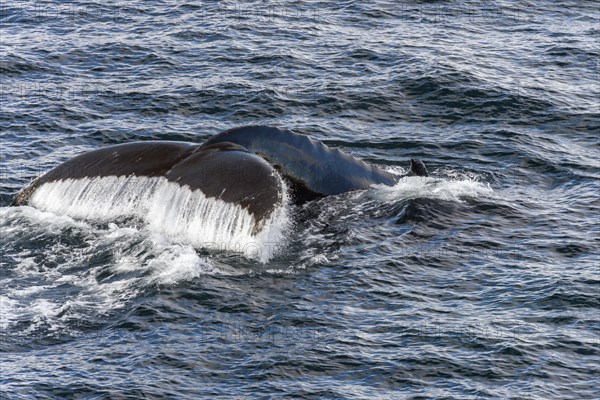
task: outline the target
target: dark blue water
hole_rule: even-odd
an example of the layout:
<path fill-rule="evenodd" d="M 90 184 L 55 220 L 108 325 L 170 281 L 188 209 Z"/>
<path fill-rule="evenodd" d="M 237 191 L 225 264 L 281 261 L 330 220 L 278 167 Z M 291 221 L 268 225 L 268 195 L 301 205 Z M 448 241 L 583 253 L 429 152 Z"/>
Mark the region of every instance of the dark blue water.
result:
<path fill-rule="evenodd" d="M 600 388 L 599 169 L 599 7 L 592 1 L 252 2 L 173 2 L 153 0 L 114 3 L 31 1 L 1 3 L 1 149 L 0 386 L 3 398 L 233 398 L 424 398 L 596 399 Z M 264 263 L 236 252 L 200 248 L 130 220 L 102 222 L 53 214 L 30 207 L 8 207 L 14 195 L 38 175 L 83 151 L 136 140 L 179 140 L 201 142 L 226 128 L 258 123 L 290 128 L 376 164 L 401 172 L 411 156 L 423 159 L 434 177 L 328 198 L 288 210 L 294 219 L 279 252 Z"/>

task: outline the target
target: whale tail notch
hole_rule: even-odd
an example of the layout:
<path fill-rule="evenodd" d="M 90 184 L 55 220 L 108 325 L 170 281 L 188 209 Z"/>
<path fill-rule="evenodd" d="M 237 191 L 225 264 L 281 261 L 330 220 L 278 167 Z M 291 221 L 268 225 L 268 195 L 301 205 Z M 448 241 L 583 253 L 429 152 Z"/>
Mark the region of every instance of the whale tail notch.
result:
<path fill-rule="evenodd" d="M 429 175 L 428 171 L 425 165 L 421 160 L 417 159 L 412 159 L 411 157 L 411 162 L 410 169 L 407 175 L 409 176 L 413 176 L 428 177 Z"/>

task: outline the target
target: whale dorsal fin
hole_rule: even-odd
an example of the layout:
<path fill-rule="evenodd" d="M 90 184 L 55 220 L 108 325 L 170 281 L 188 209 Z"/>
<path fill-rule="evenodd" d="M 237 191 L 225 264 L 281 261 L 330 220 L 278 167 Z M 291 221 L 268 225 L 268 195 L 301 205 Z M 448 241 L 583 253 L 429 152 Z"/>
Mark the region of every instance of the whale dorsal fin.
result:
<path fill-rule="evenodd" d="M 410 176 L 414 176 L 427 177 L 430 175 L 429 174 L 425 165 L 421 160 L 415 159 L 411 159 L 411 161 L 410 170 L 408 174 Z"/>

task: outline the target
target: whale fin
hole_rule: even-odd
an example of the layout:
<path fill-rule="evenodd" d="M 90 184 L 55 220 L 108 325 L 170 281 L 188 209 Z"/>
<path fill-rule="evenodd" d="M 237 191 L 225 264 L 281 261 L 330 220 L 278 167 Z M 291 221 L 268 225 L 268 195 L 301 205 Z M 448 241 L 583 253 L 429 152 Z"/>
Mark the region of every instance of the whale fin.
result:
<path fill-rule="evenodd" d="M 240 205 L 255 217 L 257 223 L 267 218 L 282 201 L 283 188 L 281 180 L 275 169 L 261 157 L 244 149 L 240 145 L 224 142 L 211 146 L 203 147 L 175 165 L 164 175 L 166 179 L 191 188 L 201 190 L 205 196 L 221 199 L 226 202 Z"/>
<path fill-rule="evenodd" d="M 156 177 L 164 175 L 172 166 L 191 154 L 199 145 L 192 143 L 163 141 L 165 142 L 147 141 L 114 145 L 86 152 L 75 157 L 57 166 L 38 178 L 18 193 L 12 204 L 17 206 L 26 204 L 33 193 L 41 184 L 68 179 L 80 179 L 92 177 L 121 176 L 139 176 Z"/>
<path fill-rule="evenodd" d="M 415 159 L 411 159 L 411 163 L 409 173 L 406 175 L 411 176 L 429 177 L 429 174 L 425 165 L 421 160 Z"/>
<path fill-rule="evenodd" d="M 13 205 L 25 205 L 40 185 L 61 181 L 105 177 L 163 177 L 170 181 L 194 190 L 200 190 L 206 196 L 220 199 L 226 202 L 238 204 L 254 216 L 257 224 L 270 215 L 282 200 L 282 184 L 276 170 L 261 157 L 233 143 L 219 143 L 213 146 L 200 147 L 192 143 L 162 142 L 147 141 L 116 145 L 86 152 L 54 168 L 33 182 L 16 196 Z"/>

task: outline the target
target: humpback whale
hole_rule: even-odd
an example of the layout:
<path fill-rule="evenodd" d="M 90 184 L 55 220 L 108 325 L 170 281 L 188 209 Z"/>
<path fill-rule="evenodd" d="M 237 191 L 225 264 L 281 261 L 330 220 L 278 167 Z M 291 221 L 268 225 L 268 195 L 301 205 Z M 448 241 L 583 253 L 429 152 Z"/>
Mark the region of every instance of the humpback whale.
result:
<path fill-rule="evenodd" d="M 202 144 L 168 141 L 145 141 L 114 145 L 90 151 L 75 157 L 55 167 L 37 179 L 17 194 L 14 204 L 21 205 L 30 203 L 32 198 L 48 195 L 41 189 L 55 183 L 68 182 L 70 186 L 56 193 L 71 193 L 72 201 L 88 196 L 103 197 L 106 191 L 121 192 L 127 185 L 145 190 L 144 194 L 129 194 L 124 201 L 137 202 L 151 193 L 147 183 L 141 183 L 140 178 L 156 178 L 179 187 L 185 187 L 192 191 L 199 190 L 204 197 L 217 199 L 225 203 L 238 205 L 254 218 L 254 232 L 262 227 L 261 222 L 272 215 L 276 207 L 282 202 L 284 191 L 289 189 L 291 202 L 299 204 L 322 197 L 368 188 L 374 184 L 394 185 L 401 177 L 360 160 L 338 149 L 332 148 L 305 135 L 295 133 L 289 130 L 266 126 L 244 126 L 225 131 L 214 136 Z M 96 180 L 111 177 L 110 186 L 95 192 L 85 185 L 77 186 L 78 182 Z M 421 161 L 412 159 L 407 175 L 428 176 L 427 169 Z M 107 199 L 98 198 L 97 202 L 115 202 L 117 193 L 109 193 Z"/>

